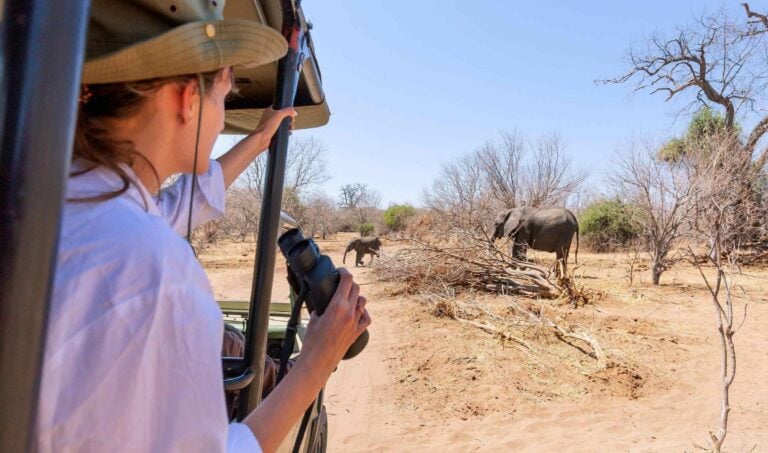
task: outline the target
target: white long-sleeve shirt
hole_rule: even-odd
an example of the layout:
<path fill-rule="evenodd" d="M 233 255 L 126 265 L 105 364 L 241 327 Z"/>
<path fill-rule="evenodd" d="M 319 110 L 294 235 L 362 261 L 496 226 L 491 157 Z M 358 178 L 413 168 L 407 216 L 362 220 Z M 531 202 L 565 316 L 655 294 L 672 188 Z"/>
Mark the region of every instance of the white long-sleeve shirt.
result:
<path fill-rule="evenodd" d="M 185 240 L 178 233 L 185 233 L 191 176 L 184 176 L 163 192 L 158 202 L 137 182 L 122 196 L 101 202 L 67 202 L 64 211 L 46 345 L 38 417 L 37 445 L 40 453 L 125 451 L 146 452 L 261 452 L 259 444 L 248 426 L 235 423 L 228 425 L 222 384 L 221 349 L 223 330 L 222 316 L 204 271 Z M 198 178 L 192 222 L 198 225 L 224 213 L 225 188 L 220 166 L 212 160 L 209 171 Z M 121 187 L 122 181 L 107 169 L 97 169 L 68 180 L 67 199 L 98 195 Z"/>

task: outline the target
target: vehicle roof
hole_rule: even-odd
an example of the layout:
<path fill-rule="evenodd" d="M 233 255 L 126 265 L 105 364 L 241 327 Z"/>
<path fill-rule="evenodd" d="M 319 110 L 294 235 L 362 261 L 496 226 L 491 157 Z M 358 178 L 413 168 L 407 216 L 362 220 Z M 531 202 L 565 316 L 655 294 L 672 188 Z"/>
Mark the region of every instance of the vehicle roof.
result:
<path fill-rule="evenodd" d="M 235 67 L 235 79 L 239 92 L 226 106 L 226 126 L 225 133 L 250 133 L 257 125 L 264 109 L 272 105 L 277 76 L 277 61 L 266 65 L 251 67 Z M 310 37 L 308 46 L 310 51 L 305 60 L 294 104 L 298 112 L 294 125 L 295 130 L 324 126 L 329 120 L 330 112 L 322 87 L 320 72 Z M 224 17 L 253 20 L 268 25 L 278 31 L 282 29 L 282 12 L 279 0 L 227 0 L 224 11 Z"/>

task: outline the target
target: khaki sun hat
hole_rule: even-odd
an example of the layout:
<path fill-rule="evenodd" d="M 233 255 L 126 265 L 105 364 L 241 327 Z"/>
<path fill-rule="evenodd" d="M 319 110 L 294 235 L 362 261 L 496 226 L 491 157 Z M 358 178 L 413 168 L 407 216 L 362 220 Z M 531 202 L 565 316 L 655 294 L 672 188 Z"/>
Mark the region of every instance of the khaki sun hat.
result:
<path fill-rule="evenodd" d="M 92 0 L 86 55 L 82 78 L 83 84 L 98 84 L 133 81 L 212 71 L 223 67 L 239 65 L 258 66 L 277 60 L 287 52 L 287 43 L 280 33 L 269 27 L 254 21 L 221 19 L 225 0 Z"/>

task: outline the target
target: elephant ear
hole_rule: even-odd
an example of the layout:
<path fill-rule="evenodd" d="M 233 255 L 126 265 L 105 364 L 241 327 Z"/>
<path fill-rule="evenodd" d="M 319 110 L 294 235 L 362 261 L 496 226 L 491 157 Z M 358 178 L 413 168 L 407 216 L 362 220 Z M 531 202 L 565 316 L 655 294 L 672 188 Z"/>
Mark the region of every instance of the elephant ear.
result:
<path fill-rule="evenodd" d="M 522 214 L 521 209 L 511 209 L 504 225 L 504 233 L 505 237 L 509 237 L 517 232 L 519 228 L 521 220 Z"/>
<path fill-rule="evenodd" d="M 498 214 L 494 222 L 494 229 L 493 238 L 494 240 L 502 238 L 504 235 L 504 226 L 511 210 L 506 210 Z"/>

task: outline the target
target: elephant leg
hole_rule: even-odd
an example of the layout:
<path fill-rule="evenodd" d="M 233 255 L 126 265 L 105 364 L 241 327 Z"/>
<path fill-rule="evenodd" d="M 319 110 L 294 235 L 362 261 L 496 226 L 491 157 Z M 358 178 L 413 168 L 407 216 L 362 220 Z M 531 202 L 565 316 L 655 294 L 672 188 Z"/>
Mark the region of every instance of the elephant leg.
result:
<path fill-rule="evenodd" d="M 527 248 L 525 244 L 515 242 L 513 246 L 513 258 L 519 261 L 525 262 L 527 259 Z"/>
<path fill-rule="evenodd" d="M 356 250 L 356 262 L 355 266 L 357 267 L 364 264 L 362 260 L 363 254 L 362 250 L 358 250 L 360 249 Z"/>
<path fill-rule="evenodd" d="M 560 263 L 562 263 L 562 267 L 563 277 L 566 273 L 566 263 L 564 255 L 562 248 L 558 248 L 556 251 L 556 260 L 553 266 L 557 276 L 560 271 Z"/>
<path fill-rule="evenodd" d="M 523 244 L 515 242 L 511 247 L 511 251 L 513 259 L 517 261 L 524 262 L 527 260 L 526 255 L 527 251 Z M 514 267 L 519 268 L 519 265 Z"/>
<path fill-rule="evenodd" d="M 567 275 L 567 267 L 571 242 L 571 240 L 567 240 L 558 250 L 558 260 L 562 259 L 563 267 L 563 272 L 564 276 Z"/>

